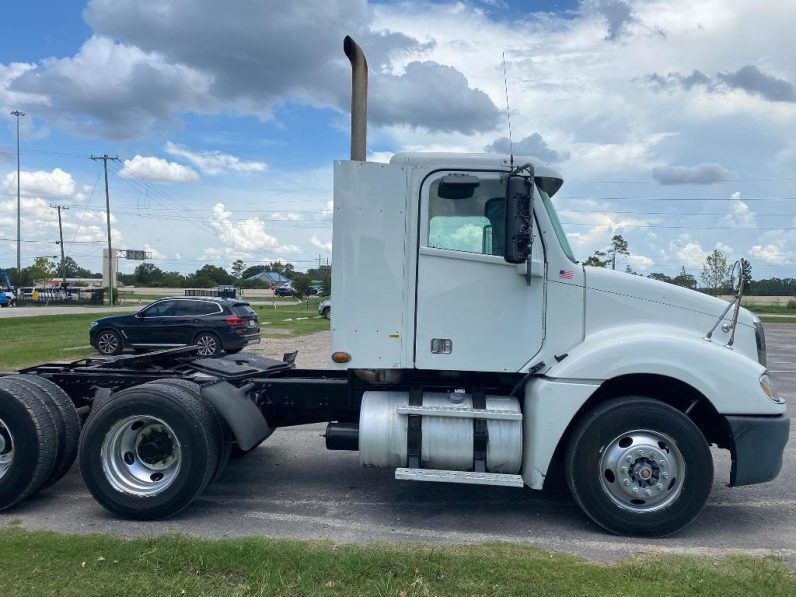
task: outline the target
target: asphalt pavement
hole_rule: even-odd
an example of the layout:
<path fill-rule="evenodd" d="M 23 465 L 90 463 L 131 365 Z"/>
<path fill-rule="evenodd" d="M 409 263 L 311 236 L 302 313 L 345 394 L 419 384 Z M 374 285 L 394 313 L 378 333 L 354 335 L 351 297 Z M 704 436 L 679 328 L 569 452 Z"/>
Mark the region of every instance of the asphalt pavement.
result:
<path fill-rule="evenodd" d="M 179 516 L 168 521 L 140 522 L 116 519 L 95 503 L 83 486 L 75 468 L 60 483 L 10 511 L 0 514 L 0 526 L 14 522 L 28 529 L 43 529 L 71 533 L 111 533 L 126 536 L 147 536 L 168 533 L 183 533 L 206 537 L 261 535 L 305 539 L 328 539 L 336 542 L 403 541 L 440 543 L 507 542 L 535 545 L 600 561 L 610 561 L 647 553 L 667 553 L 721 557 L 734 553 L 781 556 L 796 565 L 796 429 L 792 428 L 781 475 L 771 483 L 728 489 L 730 460 L 728 452 L 715 449 L 716 475 L 709 502 L 696 522 L 674 537 L 658 540 L 615 537 L 593 525 L 571 500 L 531 490 L 395 481 L 391 470 L 361 468 L 357 453 L 325 451 L 322 424 L 277 430 L 271 438 L 249 456 L 231 463 L 225 474 Z M 781 394 L 787 399 L 791 414 L 796 403 L 796 325 L 768 324 L 767 328 L 769 368 Z"/>

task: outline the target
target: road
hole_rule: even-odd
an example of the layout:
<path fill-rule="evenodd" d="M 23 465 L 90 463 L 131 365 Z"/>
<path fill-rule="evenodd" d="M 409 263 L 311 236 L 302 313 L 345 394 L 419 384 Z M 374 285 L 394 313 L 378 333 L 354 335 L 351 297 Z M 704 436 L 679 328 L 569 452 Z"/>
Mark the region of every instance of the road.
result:
<path fill-rule="evenodd" d="M 325 451 L 321 425 L 278 430 L 266 443 L 244 459 L 232 462 L 225 475 L 186 511 L 173 520 L 146 523 L 116 519 L 99 507 L 85 490 L 75 469 L 63 481 L 9 512 L 0 514 L 0 526 L 17 520 L 27 529 L 44 529 L 72 533 L 111 533 L 129 536 L 181 533 L 210 537 L 261 535 L 358 543 L 373 541 L 415 541 L 433 543 L 516 542 L 579 555 L 598 561 L 611 561 L 645 553 L 674 553 L 721 557 L 732 553 L 777 554 L 796 565 L 796 429 L 792 429 L 782 474 L 773 483 L 737 488 L 726 488 L 730 463 L 728 453 L 716 449 L 716 475 L 710 501 L 695 523 L 674 537 L 656 540 L 625 538 L 611 536 L 590 523 L 571 500 L 528 490 L 394 481 L 392 471 L 360 468 L 357 453 Z M 766 326 L 769 344 L 769 367 L 780 391 L 786 398 L 792 413 L 796 400 L 796 325 L 772 324 Z"/>

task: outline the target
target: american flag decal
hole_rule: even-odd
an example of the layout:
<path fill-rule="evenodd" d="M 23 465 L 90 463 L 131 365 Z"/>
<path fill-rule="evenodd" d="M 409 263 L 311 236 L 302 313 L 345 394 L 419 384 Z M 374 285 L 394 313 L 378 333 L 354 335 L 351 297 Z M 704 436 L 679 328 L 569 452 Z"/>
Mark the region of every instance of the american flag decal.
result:
<path fill-rule="evenodd" d="M 568 280 L 572 280 L 574 276 L 574 272 L 571 270 L 560 270 L 559 273 L 559 278 L 561 279 Z"/>

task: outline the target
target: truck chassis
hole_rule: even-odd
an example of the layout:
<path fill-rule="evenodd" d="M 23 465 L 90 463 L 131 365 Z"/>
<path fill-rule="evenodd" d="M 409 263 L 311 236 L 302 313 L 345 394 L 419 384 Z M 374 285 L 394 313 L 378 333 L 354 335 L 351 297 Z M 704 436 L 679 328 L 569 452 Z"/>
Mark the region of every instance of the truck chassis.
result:
<path fill-rule="evenodd" d="M 198 357 L 196 346 L 128 356 L 83 359 L 69 363 L 47 363 L 0 376 L 0 510 L 10 507 L 57 481 L 77 458 L 85 484 L 100 504 L 117 515 L 139 519 L 169 518 L 187 506 L 209 483 L 223 472 L 231 453 L 245 454 L 263 441 L 277 428 L 327 421 L 326 446 L 332 450 L 358 450 L 362 400 L 367 391 L 383 395 L 406 392 L 411 396 L 405 441 L 408 467 L 399 468 L 395 478 L 522 486 L 521 476 L 487 473 L 488 419 L 507 415 L 480 409 L 422 407 L 423 394 L 463 395 L 465 390 L 484 402 L 487 395 L 510 396 L 527 376 L 517 374 L 393 371 L 383 380 L 355 370 L 310 370 L 294 368 L 295 353 L 286 354 L 280 361 L 243 353 L 218 359 Z M 473 427 L 472 471 L 423 470 L 422 414 L 438 417 L 466 418 Z M 522 414 L 516 411 L 511 417 L 520 421 Z M 23 450 L 36 457 L 23 458 Z M 13 470 L 25 467 L 26 475 Z"/>

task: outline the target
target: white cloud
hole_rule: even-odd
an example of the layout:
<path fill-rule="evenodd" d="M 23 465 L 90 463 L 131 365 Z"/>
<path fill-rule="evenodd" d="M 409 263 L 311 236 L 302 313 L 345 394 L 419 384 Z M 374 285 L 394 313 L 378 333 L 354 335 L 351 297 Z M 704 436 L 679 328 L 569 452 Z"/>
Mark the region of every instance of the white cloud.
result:
<path fill-rule="evenodd" d="M 147 252 L 151 255 L 150 259 L 157 260 L 164 259 L 166 256 L 157 249 L 149 244 L 145 242 L 143 250 Z"/>
<path fill-rule="evenodd" d="M 274 212 L 269 218 L 273 220 L 290 221 L 298 221 L 302 219 L 302 214 L 293 212 Z"/>
<path fill-rule="evenodd" d="M 678 263 L 678 266 L 683 265 L 688 268 L 700 268 L 704 263 L 709 251 L 705 250 L 698 241 L 690 240 L 686 234 L 668 243 L 668 250 L 664 253 L 664 257 L 668 257 Z"/>
<path fill-rule="evenodd" d="M 192 182 L 199 179 L 198 173 L 189 167 L 157 157 L 136 155 L 135 158 L 123 161 L 124 169 L 119 173 L 122 178 L 137 178 L 150 181 L 179 183 L 184 182 Z"/>
<path fill-rule="evenodd" d="M 769 264 L 781 264 L 794 258 L 794 253 L 785 249 L 785 239 L 781 239 L 767 245 L 757 244 L 751 247 L 749 251 L 750 256 Z"/>
<path fill-rule="evenodd" d="M 256 217 L 236 222 L 232 222 L 232 213 L 227 210 L 224 204 L 219 202 L 212 209 L 212 217 L 209 224 L 217 231 L 220 242 L 235 250 L 249 252 L 276 248 L 279 244 L 277 238 L 267 233 L 265 222 Z"/>
<path fill-rule="evenodd" d="M 169 154 L 183 159 L 191 163 L 205 174 L 216 175 L 225 172 L 237 172 L 242 173 L 261 172 L 267 168 L 267 164 L 259 161 L 242 161 L 238 157 L 218 151 L 209 151 L 193 152 L 183 146 L 168 141 L 164 150 Z"/>
<path fill-rule="evenodd" d="M 310 239 L 310 243 L 317 248 L 328 252 L 332 252 L 332 241 L 324 241 L 320 240 L 317 236 L 313 235 Z"/>
<path fill-rule="evenodd" d="M 647 256 L 639 255 L 632 254 L 625 257 L 625 261 L 629 263 L 634 269 L 646 270 L 655 264 L 655 260 Z"/>
<path fill-rule="evenodd" d="M 740 192 L 733 192 L 728 204 L 728 214 L 721 219 L 721 224 L 725 226 L 748 228 L 752 228 L 756 227 L 756 223 L 755 214 L 746 203 L 742 201 Z"/>
<path fill-rule="evenodd" d="M 55 168 L 51 171 L 20 171 L 20 186 L 21 194 L 28 197 L 37 196 L 43 196 L 57 198 L 71 198 L 75 195 L 76 184 L 71 174 L 59 168 Z M 3 184 L 3 189 L 8 195 L 16 194 L 17 186 L 17 172 L 13 171 L 6 174 Z"/>

